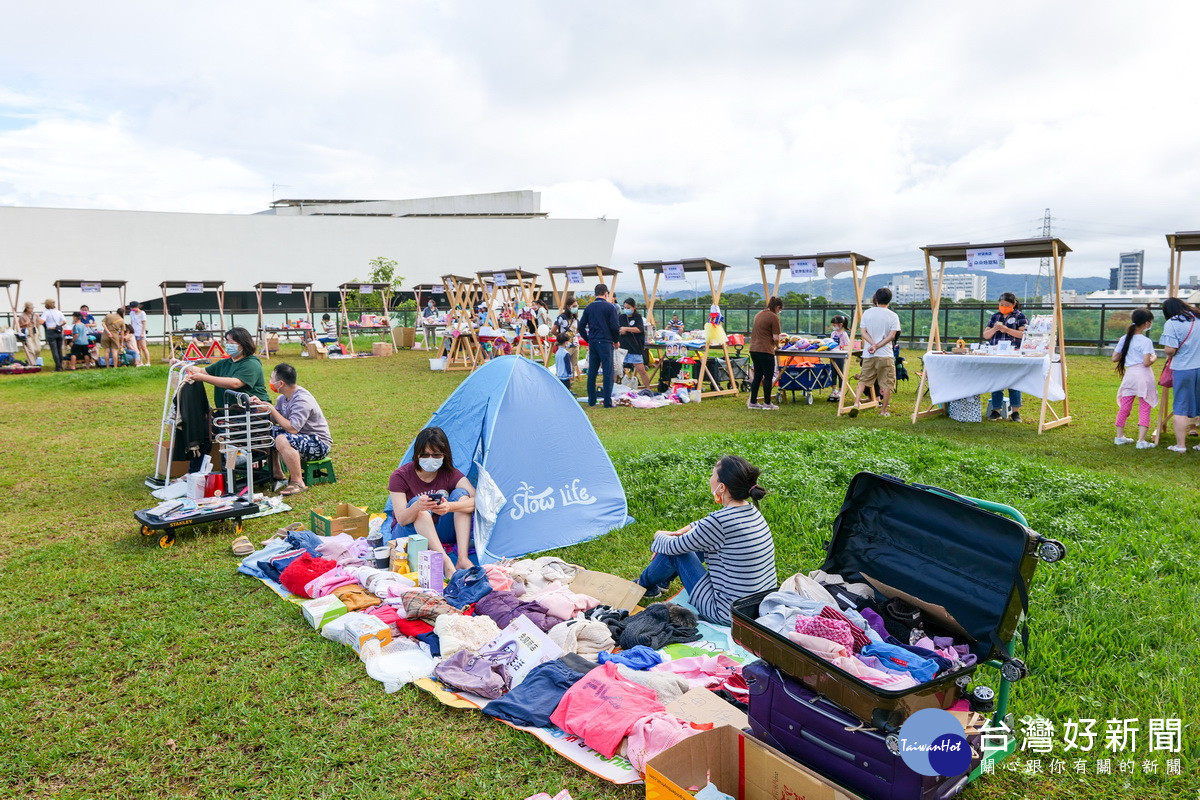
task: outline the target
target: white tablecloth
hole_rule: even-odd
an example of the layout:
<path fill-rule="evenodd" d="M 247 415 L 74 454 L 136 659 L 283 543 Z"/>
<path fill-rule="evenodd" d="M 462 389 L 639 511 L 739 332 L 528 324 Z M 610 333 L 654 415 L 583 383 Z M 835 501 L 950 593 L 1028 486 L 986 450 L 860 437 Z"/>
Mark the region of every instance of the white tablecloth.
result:
<path fill-rule="evenodd" d="M 1050 356 L 957 355 L 953 354 L 930 353 L 922 357 L 931 403 L 938 404 L 1008 388 L 1042 398 L 1047 371 L 1051 375 L 1046 399 L 1055 402 L 1065 398 L 1062 382 L 1061 362 L 1051 362 Z"/>
<path fill-rule="evenodd" d="M 20 347 L 14 332 L 10 331 L 0 331 L 0 353 L 16 353 Z"/>

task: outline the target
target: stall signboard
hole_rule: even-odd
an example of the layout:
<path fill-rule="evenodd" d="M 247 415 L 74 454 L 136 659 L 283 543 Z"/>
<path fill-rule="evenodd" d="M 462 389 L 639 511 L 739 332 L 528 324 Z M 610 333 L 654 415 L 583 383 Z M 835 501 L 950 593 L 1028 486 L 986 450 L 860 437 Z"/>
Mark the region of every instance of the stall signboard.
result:
<path fill-rule="evenodd" d="M 358 291 L 361 294 L 369 294 L 373 293 L 374 289 L 371 284 L 360 284 Z"/>
<path fill-rule="evenodd" d="M 1004 248 L 989 248 L 985 249 L 966 249 L 966 270 L 997 270 L 1005 268 L 1005 253 Z"/>
<path fill-rule="evenodd" d="M 499 287 L 504 287 L 508 286 L 507 276 L 502 273 L 497 273 L 493 275 L 493 280 L 494 286 Z"/>
<path fill-rule="evenodd" d="M 817 269 L 817 263 L 816 259 L 789 259 L 788 263 L 791 277 L 815 277 Z"/>
<path fill-rule="evenodd" d="M 684 268 L 682 264 L 664 264 L 662 268 L 664 279 L 667 281 L 685 281 L 685 276 Z"/>
<path fill-rule="evenodd" d="M 433 294 L 445 295 L 445 287 L 442 285 L 434 285 L 431 290 Z"/>
<path fill-rule="evenodd" d="M 99 293 L 101 290 L 101 286 L 100 282 L 81 282 L 80 287 L 82 293 Z"/>
<path fill-rule="evenodd" d="M 292 294 L 292 284 L 277 284 L 276 289 L 276 293 L 281 295 Z"/>
<path fill-rule="evenodd" d="M 190 294 L 198 294 L 203 293 L 204 287 L 204 283 L 193 282 L 185 283 L 185 293 Z"/>
<path fill-rule="evenodd" d="M 569 285 L 579 285 L 584 283 L 583 271 L 578 269 L 571 269 L 566 271 L 567 281 Z"/>

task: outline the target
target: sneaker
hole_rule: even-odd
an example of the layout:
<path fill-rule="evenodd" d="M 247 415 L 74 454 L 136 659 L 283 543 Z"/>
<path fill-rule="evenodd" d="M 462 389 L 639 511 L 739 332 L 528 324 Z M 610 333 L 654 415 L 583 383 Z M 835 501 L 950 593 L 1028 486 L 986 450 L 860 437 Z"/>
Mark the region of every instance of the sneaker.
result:
<path fill-rule="evenodd" d="M 1136 442 L 1136 449 L 1149 449 L 1153 448 L 1157 445 L 1153 442 L 1145 440 Z"/>
<path fill-rule="evenodd" d="M 1114 437 L 1114 445 L 1124 445 L 1129 444 L 1134 442 L 1136 440 L 1126 437 L 1122 436 Z"/>
<path fill-rule="evenodd" d="M 1002 416 L 999 410 L 993 409 L 988 415 L 987 419 L 990 421 L 997 421 L 1002 419 Z"/>
<path fill-rule="evenodd" d="M 1010 421 L 1018 423 L 1022 421 L 1020 414 L 1018 410 L 1012 410 L 1010 417 Z"/>
<path fill-rule="evenodd" d="M 747 403 L 747 410 L 763 410 L 763 405 L 758 403 Z"/>
<path fill-rule="evenodd" d="M 780 410 L 779 406 L 772 403 L 768 403 L 770 404 L 765 404 L 761 406 L 762 410 L 766 410 L 771 411 Z"/>
<path fill-rule="evenodd" d="M 1185 454 L 1187 451 L 1187 447 L 1183 446 L 1172 445 L 1167 448 L 1170 451 L 1182 454 Z"/>
<path fill-rule="evenodd" d="M 837 403 L 840 399 L 840 397 L 831 395 L 827 397 L 827 402 Z"/>
<path fill-rule="evenodd" d="M 1195 450 L 1200 451 L 1200 445 L 1196 445 L 1191 449 Z"/>

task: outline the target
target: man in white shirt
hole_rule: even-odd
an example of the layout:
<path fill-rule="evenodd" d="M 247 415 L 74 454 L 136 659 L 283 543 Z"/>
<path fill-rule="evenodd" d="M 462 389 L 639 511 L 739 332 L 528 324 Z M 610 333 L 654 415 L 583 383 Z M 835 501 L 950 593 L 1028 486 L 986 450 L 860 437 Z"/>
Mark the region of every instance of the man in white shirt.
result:
<path fill-rule="evenodd" d="M 896 381 L 896 376 L 893 343 L 901 328 L 898 315 L 887 307 L 892 299 L 892 291 L 885 287 L 877 290 L 873 297 L 874 306 L 864 312 L 861 322 L 861 330 L 865 344 L 862 356 L 862 367 L 854 406 L 859 404 L 864 387 L 878 384 L 880 395 L 880 416 L 889 417 L 889 404 Z M 856 408 L 850 412 L 855 417 Z"/>
<path fill-rule="evenodd" d="M 150 366 L 150 356 L 146 339 L 146 332 L 147 314 L 141 309 L 138 301 L 131 301 L 128 305 L 129 322 L 133 332 L 139 356 L 139 366 Z"/>

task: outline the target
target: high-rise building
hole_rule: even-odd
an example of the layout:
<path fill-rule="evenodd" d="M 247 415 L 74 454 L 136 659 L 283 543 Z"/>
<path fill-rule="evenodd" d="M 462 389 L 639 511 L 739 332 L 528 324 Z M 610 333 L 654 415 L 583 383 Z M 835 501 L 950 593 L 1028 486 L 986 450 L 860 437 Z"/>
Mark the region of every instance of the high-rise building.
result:
<path fill-rule="evenodd" d="M 1123 292 L 1137 290 L 1143 287 L 1143 271 L 1144 251 L 1125 252 L 1120 254 L 1119 266 L 1110 272 L 1110 289 Z"/>
<path fill-rule="evenodd" d="M 951 298 L 957 302 L 966 299 L 985 300 L 987 295 L 987 274 L 973 273 L 947 274 L 943 277 L 942 296 Z M 911 276 L 901 275 L 895 277 L 889 285 L 893 292 L 893 301 L 897 303 L 919 302 L 929 300 L 930 294 L 925 276 L 921 275 Z"/>

